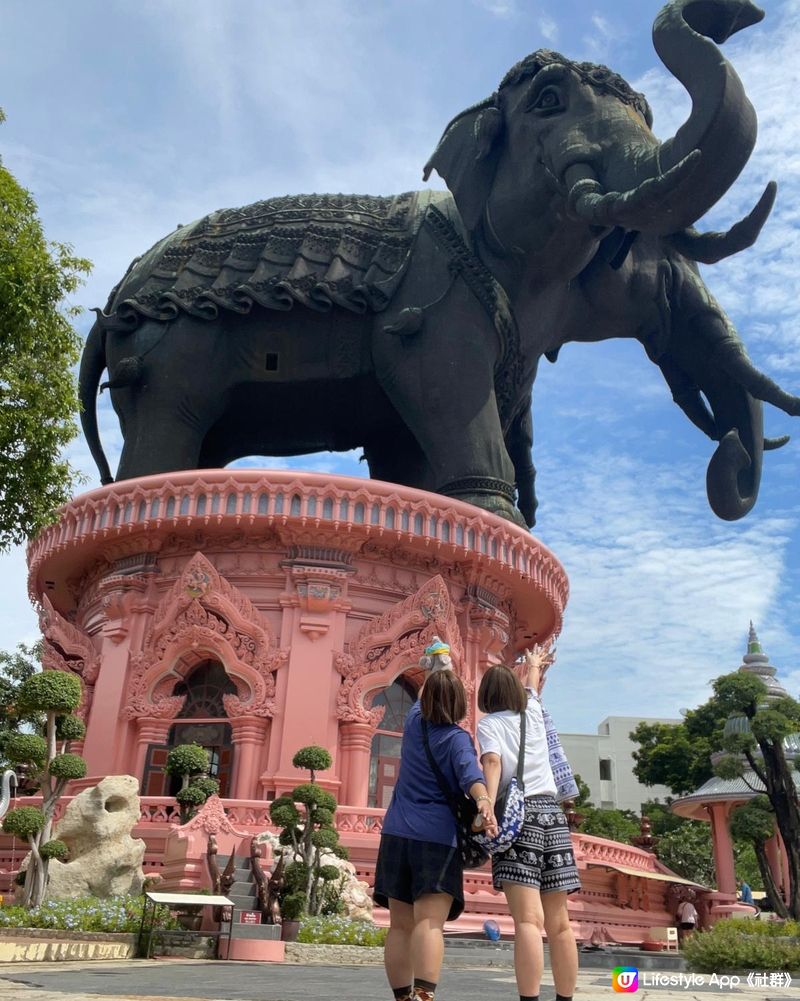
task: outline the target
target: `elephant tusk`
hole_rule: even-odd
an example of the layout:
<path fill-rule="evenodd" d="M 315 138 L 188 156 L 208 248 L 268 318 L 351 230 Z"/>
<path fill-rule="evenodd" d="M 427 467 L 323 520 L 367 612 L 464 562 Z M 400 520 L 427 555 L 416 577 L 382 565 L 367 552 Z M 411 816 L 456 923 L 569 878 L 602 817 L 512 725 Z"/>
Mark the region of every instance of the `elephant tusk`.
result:
<path fill-rule="evenodd" d="M 755 366 L 738 343 L 725 339 L 714 354 L 720 367 L 756 399 L 771 404 L 791 416 L 800 416 L 800 398 L 787 392 Z"/>
<path fill-rule="evenodd" d="M 754 244 L 773 207 L 778 185 L 772 180 L 766 187 L 759 201 L 750 213 L 725 232 L 700 233 L 692 228 L 669 236 L 664 240 L 670 247 L 688 259 L 705 264 L 712 264 L 740 252 Z"/>
<path fill-rule="evenodd" d="M 573 167 L 567 173 L 567 182 L 570 186 L 567 198 L 567 212 L 573 219 L 601 226 L 619 226 L 627 230 L 648 230 L 648 216 L 655 216 L 661 225 L 664 199 L 686 184 L 698 166 L 702 157 L 700 150 L 694 150 L 667 171 L 655 177 L 645 179 L 635 188 L 623 193 L 613 191 L 604 193 L 601 184 L 595 178 L 586 176 L 585 168 L 580 170 L 581 176 L 571 184 Z"/>
<path fill-rule="evenodd" d="M 764 451 L 776 450 L 787 444 L 790 440 L 790 435 L 784 435 L 776 438 L 764 438 L 763 443 L 763 447 Z"/>

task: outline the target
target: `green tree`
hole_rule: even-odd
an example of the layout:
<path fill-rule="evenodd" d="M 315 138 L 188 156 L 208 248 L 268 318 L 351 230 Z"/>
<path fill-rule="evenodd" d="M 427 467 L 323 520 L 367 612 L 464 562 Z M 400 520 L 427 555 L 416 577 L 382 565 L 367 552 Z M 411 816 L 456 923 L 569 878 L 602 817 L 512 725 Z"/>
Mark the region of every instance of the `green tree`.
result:
<path fill-rule="evenodd" d="M 683 818 L 671 811 L 670 807 L 671 799 L 664 803 L 653 801 L 647 801 L 642 804 L 642 814 L 647 816 L 651 823 L 652 834 L 659 837 L 677 829 L 688 822 Z"/>
<path fill-rule="evenodd" d="M 70 246 L 46 240 L 33 198 L 0 162 L 0 550 L 26 540 L 52 519 L 55 509 L 69 499 L 76 476 L 61 454 L 64 447 L 77 433 L 78 398 L 72 368 L 79 357 L 80 340 L 70 321 L 79 311 L 63 302 L 75 290 L 91 267 L 90 262 L 74 255 Z"/>
<path fill-rule="evenodd" d="M 628 810 L 602 809 L 591 806 L 581 807 L 583 818 L 579 828 L 582 833 L 612 840 L 627 844 L 633 844 L 632 839 L 640 834 L 640 824 L 634 813 Z"/>
<path fill-rule="evenodd" d="M 591 791 L 589 785 L 584 781 L 580 775 L 576 773 L 574 777 L 578 790 L 578 795 L 574 801 L 574 806 L 577 812 L 584 808 L 593 807 L 594 805 L 591 801 Z"/>
<path fill-rule="evenodd" d="M 760 678 L 748 673 L 735 672 L 716 679 L 714 683 L 714 697 L 730 718 L 731 725 L 721 739 L 721 747 L 727 753 L 715 766 L 715 772 L 723 778 L 744 777 L 750 770 L 762 783 L 786 850 L 789 872 L 788 914 L 791 918 L 800 918 L 800 799 L 794 777 L 795 769 L 785 755 L 784 740 L 800 731 L 800 701 L 787 696 L 769 699 L 766 686 Z"/>
<path fill-rule="evenodd" d="M 632 741 L 639 744 L 639 749 L 633 753 L 635 775 L 644 785 L 666 785 L 676 797 L 689 794 L 704 784 L 713 774 L 710 758 L 712 752 L 719 749 L 727 716 L 716 700 L 712 698 L 697 709 L 688 711 L 680 724 L 640 723 L 630 735 Z"/>
<path fill-rule="evenodd" d="M 766 842 L 774 835 L 774 815 L 768 799 L 764 796 L 759 796 L 733 811 L 730 822 L 730 834 L 738 840 L 750 842 L 755 852 L 762 884 L 774 912 L 785 919 L 789 916 L 787 908 L 775 883 L 766 854 Z"/>
<path fill-rule="evenodd" d="M 699 821 L 683 821 L 679 826 L 663 834 L 656 845 L 655 852 L 658 859 L 671 869 L 685 878 L 710 887 L 715 887 L 715 872 L 710 825 Z"/>
<path fill-rule="evenodd" d="M 209 775 L 210 760 L 207 750 L 195 743 L 176 746 L 168 754 L 165 769 L 167 774 L 181 778 L 181 786 L 175 796 L 180 808 L 180 823 L 185 824 L 196 814 L 199 807 L 206 802 L 209 797 L 219 791 L 219 782 Z"/>
<path fill-rule="evenodd" d="M 317 784 L 315 772 L 331 768 L 332 758 L 326 749 L 312 745 L 300 749 L 293 758 L 293 767 L 307 769 L 310 773 L 310 781 L 294 788 L 291 793 L 277 798 L 271 805 L 270 814 L 272 821 L 282 829 L 279 837 L 281 844 L 291 849 L 292 859 L 285 869 L 285 886 L 281 907 L 282 916 L 286 919 L 298 917 L 303 913 L 318 915 L 325 904 L 325 887 L 341 877 L 339 868 L 322 862 L 323 853 L 328 852 L 340 858 L 347 858 L 347 851 L 339 842 L 339 837 L 334 826 L 334 817 L 337 806 L 336 798 Z"/>
<path fill-rule="evenodd" d="M 41 670 L 41 641 L 29 646 L 19 644 L 14 652 L 0 651 L 0 771 L 12 765 L 5 752 L 4 748 L 7 737 L 18 732 L 21 726 L 28 722 L 34 725 L 41 723 L 40 719 L 26 720 L 22 715 L 18 707 L 18 693 L 20 685 L 29 677 Z"/>
<path fill-rule="evenodd" d="M 87 767 L 83 758 L 68 751 L 63 728 L 68 717 L 74 721 L 66 727 L 76 740 L 83 736 L 83 724 L 73 714 L 80 704 L 82 693 L 80 679 L 65 672 L 48 670 L 31 675 L 22 682 L 16 692 L 16 708 L 22 719 L 30 719 L 42 714 L 46 719 L 44 737 L 34 733 L 19 733 L 7 735 L 4 745 L 5 753 L 10 762 L 26 766 L 41 789 L 43 799 L 41 808 L 19 807 L 8 812 L 3 821 L 3 831 L 29 841 L 31 849 L 24 882 L 23 905 L 31 907 L 38 906 L 46 896 L 50 858 L 64 858 L 64 843 L 52 841 L 52 832 L 55 809 L 67 783 L 85 776 Z"/>

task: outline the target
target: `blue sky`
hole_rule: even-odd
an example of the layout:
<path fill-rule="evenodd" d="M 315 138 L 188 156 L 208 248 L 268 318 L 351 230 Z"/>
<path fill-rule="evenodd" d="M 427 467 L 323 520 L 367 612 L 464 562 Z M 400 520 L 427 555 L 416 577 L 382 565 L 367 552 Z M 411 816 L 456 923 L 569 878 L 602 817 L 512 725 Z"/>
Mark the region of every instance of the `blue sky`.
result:
<path fill-rule="evenodd" d="M 339 0 L 158 2 L 7 0 L 0 10 L 0 103 L 9 118 L 0 130 L 2 162 L 34 193 L 49 237 L 70 242 L 96 265 L 77 303 L 100 306 L 131 260 L 171 229 L 214 210 L 281 194 L 317 191 L 391 193 L 422 187 L 421 170 L 451 116 L 492 92 L 510 65 L 539 46 L 610 65 L 646 93 L 654 109 L 656 135 L 669 136 L 688 113 L 688 97 L 658 64 L 649 35 L 659 4 L 650 0 L 462 0 L 363 2 Z M 717 521 L 707 505 L 704 484 L 711 443 L 682 416 L 640 345 L 619 342 L 565 347 L 556 366 L 542 364 L 533 399 L 540 506 L 536 534 L 559 555 L 571 579 L 571 598 L 547 697 L 563 730 L 591 731 L 606 714 L 669 716 L 706 698 L 708 680 L 739 665 L 750 618 L 790 692 L 800 692 L 800 513 L 796 499 L 800 468 L 800 423 L 767 407 L 767 433 L 796 435 L 783 451 L 766 455 L 759 504 L 745 520 L 730 525 Z M 800 0 L 767 3 L 767 19 L 725 46 L 759 114 L 759 145 L 738 182 L 703 225 L 722 229 L 747 211 L 771 177 L 780 183 L 777 206 L 755 249 L 703 271 L 707 282 L 736 325 L 756 363 L 793 393 L 800 393 L 800 128 L 795 106 L 800 89 Z M 18 550 L 0 558 L 0 649 L 36 637 L 36 622 L 26 596 L 24 554 Z M 294 467 L 363 475 L 355 453 L 299 459 Z M 105 399 L 100 423 L 107 451 L 116 463 L 121 439 Z M 97 475 L 82 439 L 69 452 L 91 488 Z"/>

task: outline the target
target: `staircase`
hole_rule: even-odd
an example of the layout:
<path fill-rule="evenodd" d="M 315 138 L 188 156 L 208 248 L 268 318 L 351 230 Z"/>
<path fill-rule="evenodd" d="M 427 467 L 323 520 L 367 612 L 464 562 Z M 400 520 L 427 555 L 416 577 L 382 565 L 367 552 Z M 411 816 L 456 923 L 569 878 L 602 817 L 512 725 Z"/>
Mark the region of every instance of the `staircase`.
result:
<path fill-rule="evenodd" d="M 230 956 L 224 957 L 227 944 L 225 937 L 220 942 L 220 954 L 225 958 L 244 960 L 271 961 L 282 961 L 284 957 L 284 943 L 280 940 L 281 930 L 280 925 L 258 924 L 246 924 L 241 921 L 241 914 L 247 911 L 260 913 L 258 901 L 257 887 L 251 866 L 251 858 L 244 856 L 234 856 L 233 883 L 226 895 L 234 904 Z M 230 856 L 218 855 L 220 869 L 226 868 L 230 861 Z"/>

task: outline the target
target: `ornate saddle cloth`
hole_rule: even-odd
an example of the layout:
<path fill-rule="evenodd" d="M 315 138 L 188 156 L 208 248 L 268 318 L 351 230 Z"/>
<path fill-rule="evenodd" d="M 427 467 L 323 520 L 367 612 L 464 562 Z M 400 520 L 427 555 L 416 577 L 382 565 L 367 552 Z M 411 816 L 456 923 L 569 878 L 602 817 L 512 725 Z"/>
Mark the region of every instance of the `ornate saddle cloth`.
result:
<path fill-rule="evenodd" d="M 242 208 L 217 211 L 170 234 L 132 264 L 119 286 L 112 293 L 104 315 L 105 326 L 135 327 L 146 317 L 168 322 L 183 313 L 210 320 L 216 318 L 222 309 L 246 315 L 255 305 L 278 310 L 291 310 L 296 303 L 324 313 L 336 305 L 357 313 L 385 309 L 404 276 L 416 236 L 430 206 L 435 204 L 448 215 L 456 211 L 449 193 L 422 191 L 387 197 L 340 195 L 289 196 L 261 201 Z"/>

